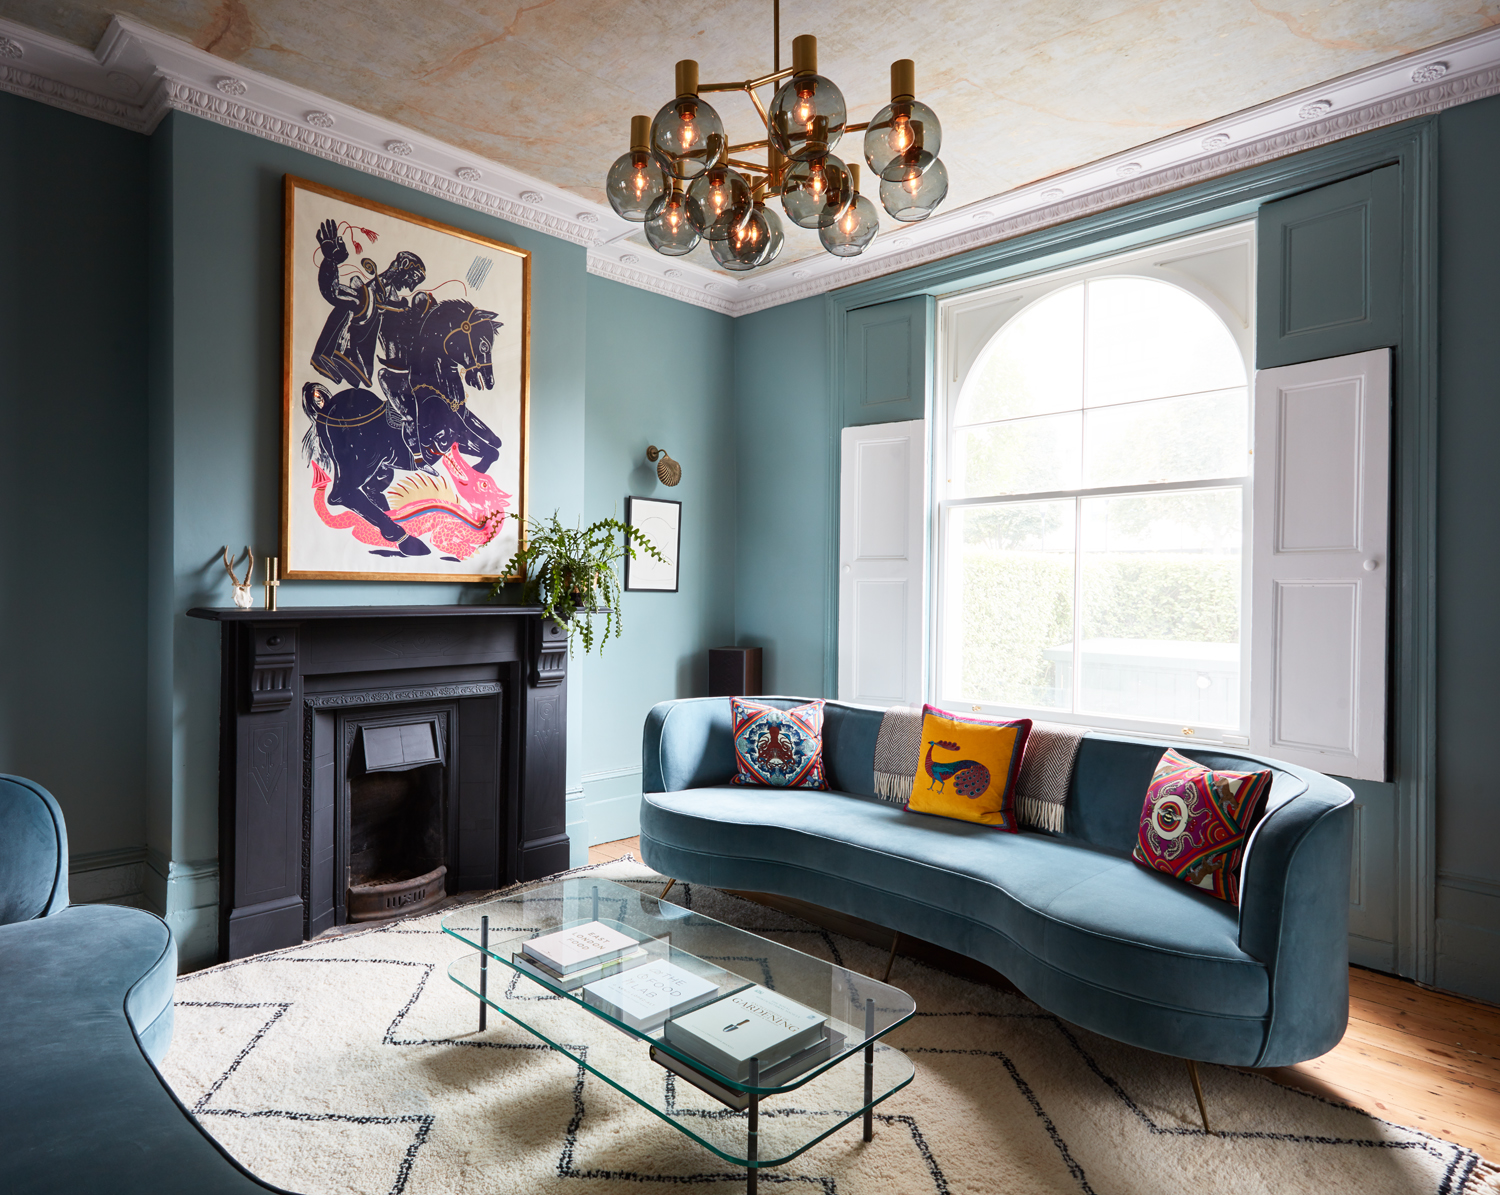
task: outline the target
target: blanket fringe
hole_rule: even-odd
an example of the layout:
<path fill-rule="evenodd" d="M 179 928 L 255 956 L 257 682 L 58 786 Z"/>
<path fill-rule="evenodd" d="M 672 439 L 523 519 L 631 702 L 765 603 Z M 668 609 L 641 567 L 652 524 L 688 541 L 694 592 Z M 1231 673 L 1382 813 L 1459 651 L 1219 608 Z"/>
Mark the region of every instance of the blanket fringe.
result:
<path fill-rule="evenodd" d="M 1017 807 L 1020 821 L 1025 825 L 1055 833 L 1063 833 L 1066 806 L 1032 797 L 1019 797 Z"/>
<path fill-rule="evenodd" d="M 874 785 L 875 795 L 889 802 L 904 804 L 909 801 L 915 777 L 875 771 L 874 776 Z"/>

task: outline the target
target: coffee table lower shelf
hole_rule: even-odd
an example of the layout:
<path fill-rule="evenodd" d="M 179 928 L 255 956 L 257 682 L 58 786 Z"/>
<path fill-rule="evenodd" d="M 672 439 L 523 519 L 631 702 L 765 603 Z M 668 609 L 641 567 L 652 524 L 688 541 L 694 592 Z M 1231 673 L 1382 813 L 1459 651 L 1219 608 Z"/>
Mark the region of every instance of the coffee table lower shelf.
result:
<path fill-rule="evenodd" d="M 449 968 L 450 978 L 473 996 L 658 1117 L 723 1160 L 747 1169 L 747 1191 L 754 1195 L 760 1169 L 786 1164 L 856 1119 L 863 1119 L 865 1140 L 872 1139 L 873 1108 L 909 1084 L 915 1075 L 911 1061 L 899 1050 L 874 1040 L 811 1078 L 771 1095 L 752 1096 L 746 1111 L 736 1112 L 649 1059 L 650 1041 L 629 1034 L 491 957 L 483 978 L 479 952 L 457 959 Z"/>

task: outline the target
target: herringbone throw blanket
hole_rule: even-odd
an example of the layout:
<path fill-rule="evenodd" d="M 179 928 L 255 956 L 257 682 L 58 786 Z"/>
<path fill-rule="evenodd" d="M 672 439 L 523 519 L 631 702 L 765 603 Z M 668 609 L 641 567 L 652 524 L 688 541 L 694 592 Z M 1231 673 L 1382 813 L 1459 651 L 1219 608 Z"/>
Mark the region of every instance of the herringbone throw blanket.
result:
<path fill-rule="evenodd" d="M 1024 826 L 1059 833 L 1063 831 L 1067 796 L 1081 740 L 1087 732 L 1081 727 L 1035 721 L 1027 740 L 1017 783 L 1017 810 L 1019 822 Z"/>
<path fill-rule="evenodd" d="M 1079 746 L 1086 730 L 1072 726 L 1037 721 L 1028 736 L 1017 786 L 1016 802 L 1019 822 L 1028 827 L 1059 833 L 1063 830 L 1067 795 Z M 877 738 L 874 762 L 874 793 L 886 801 L 903 804 L 908 801 L 921 758 L 922 708 L 898 705 L 885 712 Z"/>
<path fill-rule="evenodd" d="M 895 706 L 885 712 L 877 738 L 874 760 L 874 786 L 876 795 L 892 803 L 905 804 L 909 799 L 921 757 L 921 733 L 923 714 L 921 706 Z"/>

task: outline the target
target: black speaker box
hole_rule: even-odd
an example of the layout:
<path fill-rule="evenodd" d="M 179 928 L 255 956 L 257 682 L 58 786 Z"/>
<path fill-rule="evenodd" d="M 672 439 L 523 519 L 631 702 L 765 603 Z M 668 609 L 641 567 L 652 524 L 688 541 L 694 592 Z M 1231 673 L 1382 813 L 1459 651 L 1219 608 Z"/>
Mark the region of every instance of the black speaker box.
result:
<path fill-rule="evenodd" d="M 762 692 L 762 649 L 758 647 L 723 647 L 709 649 L 709 696 L 759 696 Z"/>

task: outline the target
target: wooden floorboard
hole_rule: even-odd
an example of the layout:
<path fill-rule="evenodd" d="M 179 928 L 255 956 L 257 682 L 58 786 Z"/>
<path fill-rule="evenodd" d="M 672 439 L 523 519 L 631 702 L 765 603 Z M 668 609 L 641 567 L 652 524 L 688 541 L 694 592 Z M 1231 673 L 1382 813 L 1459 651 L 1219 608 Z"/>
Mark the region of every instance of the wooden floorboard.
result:
<path fill-rule="evenodd" d="M 1304 1063 L 1259 1072 L 1279 1081 L 1337 1101 L 1350 1103 L 1382 1119 L 1424 1130 L 1500 1163 L 1500 1007 L 1421 987 L 1409 981 L 1356 967 L 1350 967 L 1350 1021 L 1343 1040 L 1330 1053 Z M 827 927 L 869 941 L 888 942 L 890 932 L 825 910 L 820 918 L 815 907 L 781 898 L 759 899 L 820 922 L 834 919 Z M 590 847 L 589 863 L 605 863 L 629 853 L 640 859 L 639 837 Z M 939 948 L 903 939 L 898 953 L 942 965 L 954 960 Z M 961 972 L 982 982 L 1006 981 L 967 959 L 971 966 Z"/>

